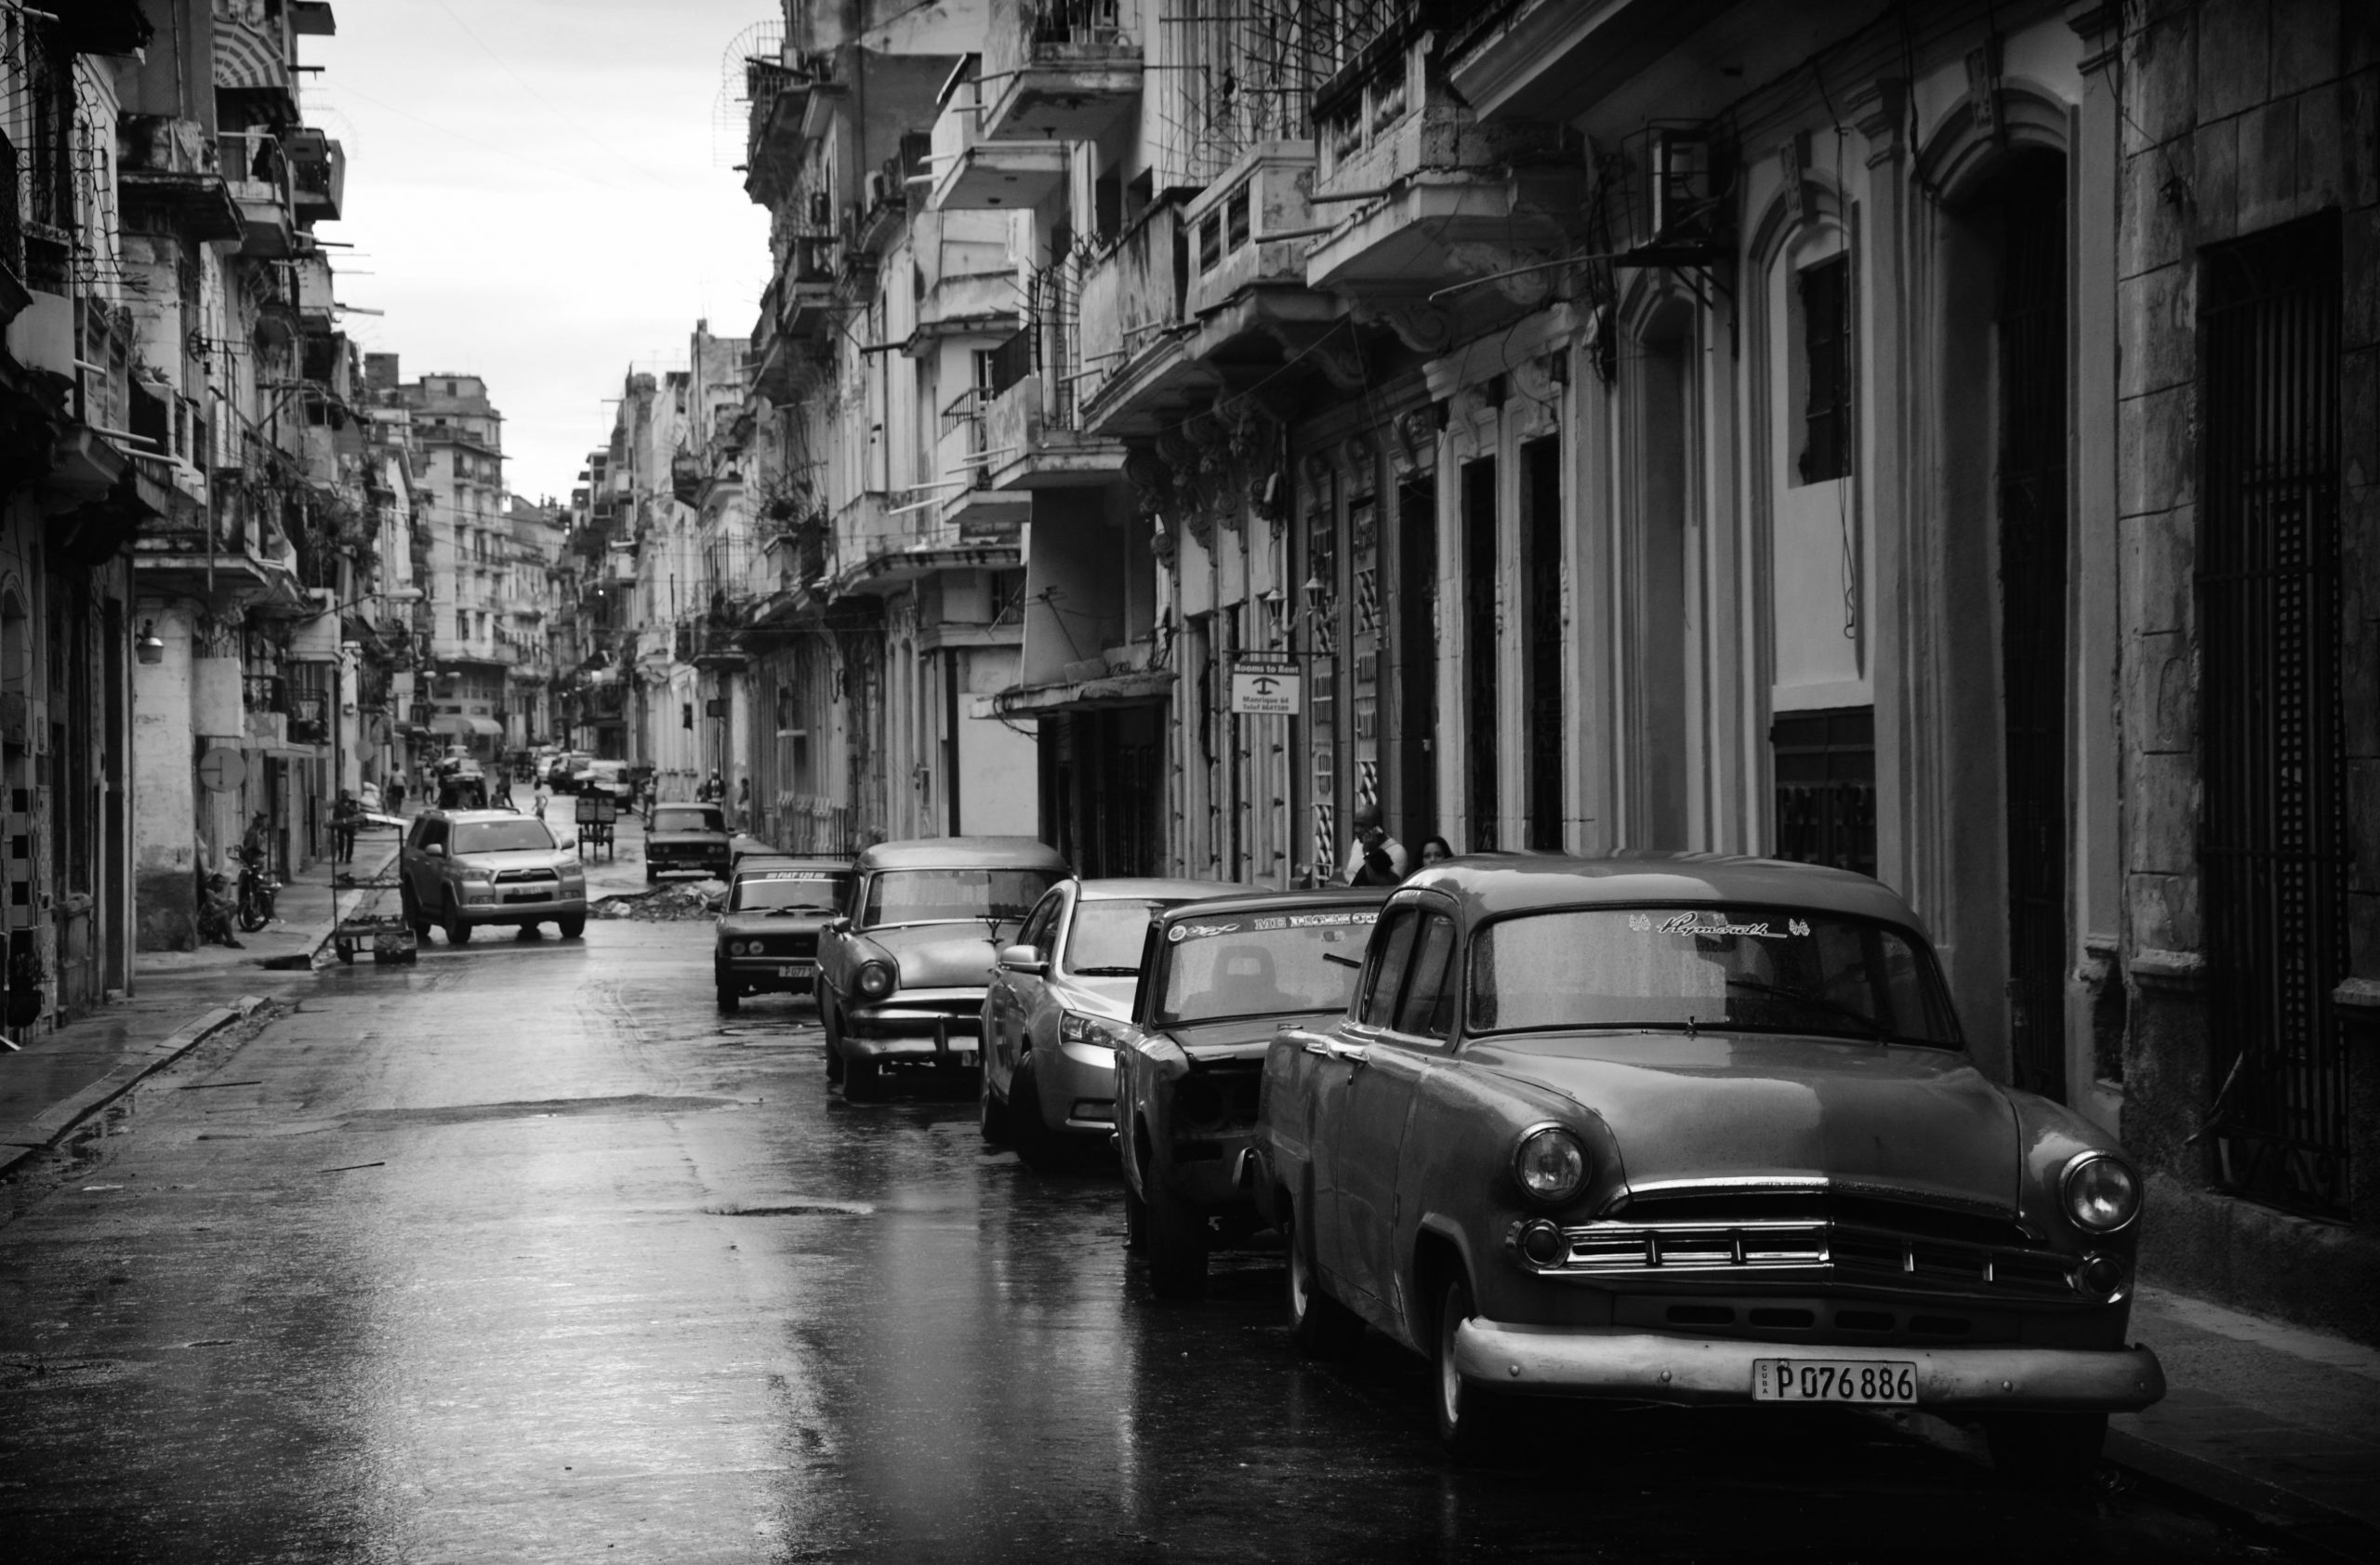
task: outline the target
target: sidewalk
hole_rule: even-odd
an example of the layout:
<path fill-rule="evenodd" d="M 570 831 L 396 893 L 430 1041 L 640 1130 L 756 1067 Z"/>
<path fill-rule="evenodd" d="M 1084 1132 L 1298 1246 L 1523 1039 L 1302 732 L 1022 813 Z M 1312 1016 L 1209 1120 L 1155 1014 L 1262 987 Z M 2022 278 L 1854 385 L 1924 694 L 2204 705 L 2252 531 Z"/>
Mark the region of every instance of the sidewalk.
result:
<path fill-rule="evenodd" d="M 298 995 L 311 986 L 311 971 L 334 926 L 332 867 L 320 864 L 292 879 L 276 897 L 276 919 L 262 931 L 242 935 L 243 948 L 208 946 L 190 952 L 145 952 L 136 955 L 133 995 L 0 1056 L 0 1175 L 55 1144 L 140 1080 L 275 997 Z M 382 831 L 359 841 L 355 872 L 375 875 L 395 854 L 396 837 Z M 354 912 L 357 894 L 341 889 L 337 899 L 341 915 Z"/>

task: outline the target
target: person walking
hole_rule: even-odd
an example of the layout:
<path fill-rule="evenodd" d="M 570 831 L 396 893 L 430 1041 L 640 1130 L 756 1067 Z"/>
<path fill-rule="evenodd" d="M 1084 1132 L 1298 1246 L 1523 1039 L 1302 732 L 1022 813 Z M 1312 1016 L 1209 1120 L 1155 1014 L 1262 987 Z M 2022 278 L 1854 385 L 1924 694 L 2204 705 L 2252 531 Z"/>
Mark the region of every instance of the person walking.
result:
<path fill-rule="evenodd" d="M 341 789 L 335 802 L 333 816 L 334 863 L 351 863 L 362 816 L 362 805 L 350 790 Z"/>
<path fill-rule="evenodd" d="M 1344 881 L 1349 884 L 1381 883 L 1392 885 L 1402 881 L 1410 870 L 1410 860 L 1406 848 L 1388 834 L 1377 805 L 1366 804 L 1358 807 L 1355 816 L 1355 839 L 1347 855 Z M 1391 878 L 1382 882 L 1361 882 L 1355 878 L 1365 870 L 1368 855 L 1377 849 L 1387 861 Z"/>
<path fill-rule="evenodd" d="M 385 784 L 383 792 L 388 811 L 390 815 L 402 817 L 406 790 L 403 774 L 400 771 L 391 771 Z"/>

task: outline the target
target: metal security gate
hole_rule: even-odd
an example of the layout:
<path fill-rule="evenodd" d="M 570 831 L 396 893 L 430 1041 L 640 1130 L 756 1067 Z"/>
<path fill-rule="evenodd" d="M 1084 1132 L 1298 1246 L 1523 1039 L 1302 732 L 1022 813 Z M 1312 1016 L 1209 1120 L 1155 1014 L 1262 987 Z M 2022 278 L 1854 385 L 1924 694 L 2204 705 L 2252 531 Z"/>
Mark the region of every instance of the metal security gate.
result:
<path fill-rule="evenodd" d="M 2005 237 L 1997 336 L 1999 378 L 1998 504 L 2010 1020 L 2014 1084 L 2064 1102 L 2066 1096 L 2064 997 L 2068 953 L 2067 666 L 2067 325 L 2064 285 L 2066 220 L 2062 161 L 2045 160 L 2011 196 L 2003 209 Z"/>
<path fill-rule="evenodd" d="M 2201 284 L 2203 489 L 2197 582 L 2203 642 L 2202 869 L 2216 1094 L 2209 1118 L 2225 1183 L 2236 1191 L 2294 1210 L 2343 1215 L 2347 1195 L 2347 1061 L 2332 992 L 2347 968 L 2338 504 L 2341 269 L 2339 228 L 2334 213 L 2206 251 Z"/>
<path fill-rule="evenodd" d="M 1526 504 L 1523 537 L 1521 643 L 1525 684 L 1524 691 L 1527 847 L 1559 852 L 1564 846 L 1564 747 L 1570 735 L 1563 686 L 1561 443 L 1557 436 L 1527 442 L 1521 450 Z"/>
<path fill-rule="evenodd" d="M 1461 467 L 1461 537 L 1463 577 L 1463 743 L 1466 749 L 1465 787 L 1469 841 L 1457 845 L 1461 851 L 1493 851 L 1499 846 L 1499 628 L 1497 622 L 1498 521 L 1496 460 L 1487 457 Z"/>

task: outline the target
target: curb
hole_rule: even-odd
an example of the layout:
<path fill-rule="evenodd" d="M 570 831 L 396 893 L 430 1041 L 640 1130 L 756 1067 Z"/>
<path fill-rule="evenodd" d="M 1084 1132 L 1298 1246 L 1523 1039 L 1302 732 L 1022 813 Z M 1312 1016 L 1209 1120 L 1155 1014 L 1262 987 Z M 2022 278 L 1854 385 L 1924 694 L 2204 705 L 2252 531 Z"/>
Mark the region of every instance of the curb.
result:
<path fill-rule="evenodd" d="M 0 1146 L 0 1175 L 9 1172 L 19 1163 L 50 1149 L 73 1129 L 128 1092 L 148 1076 L 170 1064 L 229 1025 L 248 1018 L 266 1003 L 264 997 L 246 994 L 229 1006 L 212 1008 L 152 1045 L 146 1054 L 121 1063 L 108 1074 L 7 1132 L 7 1143 Z"/>
<path fill-rule="evenodd" d="M 2314 1558 L 2360 1563 L 2380 1558 L 2380 1532 L 2360 1519 L 2260 1479 L 2122 1429 L 2110 1428 L 2106 1438 L 2105 1460 L 2153 1483 L 2186 1494 L 2197 1503 L 2227 1514 L 2256 1531 L 2276 1536 Z"/>

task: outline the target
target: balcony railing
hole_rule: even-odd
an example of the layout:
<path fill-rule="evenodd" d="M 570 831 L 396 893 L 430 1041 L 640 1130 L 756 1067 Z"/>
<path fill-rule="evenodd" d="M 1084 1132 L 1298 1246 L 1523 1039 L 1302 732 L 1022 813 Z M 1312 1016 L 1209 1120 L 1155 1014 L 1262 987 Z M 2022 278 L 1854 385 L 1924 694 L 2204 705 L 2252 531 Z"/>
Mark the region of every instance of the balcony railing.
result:
<path fill-rule="evenodd" d="M 1143 49 L 1137 28 L 1139 6 L 1123 0 L 993 0 L 984 60 L 985 80 L 992 86 L 984 107 L 983 135 L 990 140 L 1082 140 L 1095 138 L 1128 112 L 1141 89 Z"/>

